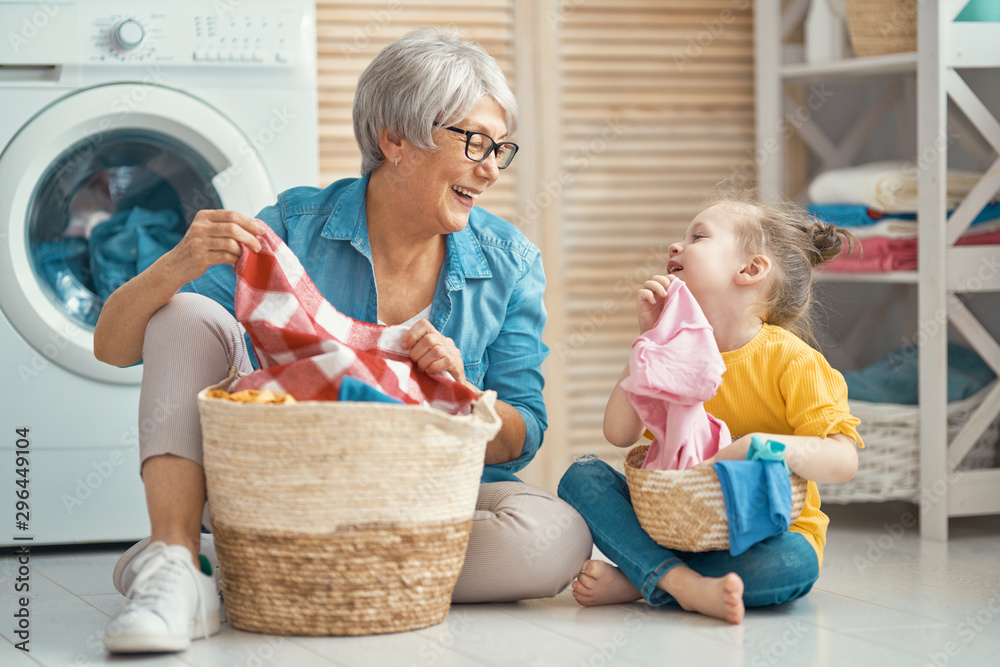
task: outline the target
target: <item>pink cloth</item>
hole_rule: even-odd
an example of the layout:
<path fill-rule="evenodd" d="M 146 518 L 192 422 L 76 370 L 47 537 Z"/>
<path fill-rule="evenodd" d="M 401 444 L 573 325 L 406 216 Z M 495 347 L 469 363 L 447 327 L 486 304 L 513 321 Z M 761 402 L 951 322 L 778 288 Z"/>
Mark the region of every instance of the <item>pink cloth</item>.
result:
<path fill-rule="evenodd" d="M 706 412 L 702 404 L 713 397 L 721 383 L 725 367 L 710 325 L 691 293 L 681 280 L 673 280 L 668 288 L 666 302 L 655 326 L 634 341 L 629 361 L 630 374 L 621 384 L 630 402 L 654 438 L 643 464 L 643 468 L 685 470 L 712 456 L 732 441 L 727 425 Z"/>
<path fill-rule="evenodd" d="M 845 251 L 823 266 L 823 270 L 847 273 L 858 272 L 878 272 L 915 270 L 918 266 L 918 239 L 914 238 L 899 239 L 883 237 L 869 237 L 860 240 L 863 253 L 856 253 L 849 256 Z M 956 245 L 991 245 L 1000 244 L 1000 230 L 981 233 L 966 233 L 957 240 Z"/>
<path fill-rule="evenodd" d="M 824 265 L 823 270 L 848 273 L 857 272 L 879 272 L 915 270 L 917 266 L 917 239 L 897 239 L 882 237 L 872 237 L 860 240 L 861 251 L 849 256 L 846 252 L 839 255 Z"/>
<path fill-rule="evenodd" d="M 237 282 L 235 297 L 236 317 L 248 331 L 262 368 L 236 382 L 231 391 L 266 388 L 289 394 L 300 400 L 337 400 L 341 378 L 346 375 L 357 378 L 408 404 L 425 404 L 452 414 L 467 414 L 476 398 L 474 392 L 445 373 L 430 375 L 416 368 L 400 344 L 410 327 L 380 325 L 357 321 L 337 311 L 319 292 L 292 251 L 269 229 L 259 237 L 263 249 L 256 254 L 245 248 L 235 267 Z"/>

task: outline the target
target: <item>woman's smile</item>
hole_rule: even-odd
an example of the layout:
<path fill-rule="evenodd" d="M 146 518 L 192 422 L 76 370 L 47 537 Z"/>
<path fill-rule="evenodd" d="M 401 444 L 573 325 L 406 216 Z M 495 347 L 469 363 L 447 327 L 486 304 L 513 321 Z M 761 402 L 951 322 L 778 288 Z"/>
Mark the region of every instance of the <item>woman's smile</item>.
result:
<path fill-rule="evenodd" d="M 469 189 L 456 185 L 452 185 L 451 188 L 454 193 L 461 204 L 471 209 L 475 204 L 481 192 Z"/>

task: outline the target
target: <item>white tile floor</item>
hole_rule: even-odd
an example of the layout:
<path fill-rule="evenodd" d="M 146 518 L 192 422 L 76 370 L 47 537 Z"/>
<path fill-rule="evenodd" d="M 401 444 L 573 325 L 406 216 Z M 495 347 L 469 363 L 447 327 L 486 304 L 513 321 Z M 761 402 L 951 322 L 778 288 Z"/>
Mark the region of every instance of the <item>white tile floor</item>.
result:
<path fill-rule="evenodd" d="M 732 626 L 675 609 L 651 609 L 641 603 L 584 610 L 567 591 L 553 599 L 504 604 L 454 606 L 444 624 L 410 633 L 354 638 L 291 638 L 246 633 L 224 624 L 221 634 L 177 655 L 110 659 L 100 646 L 101 631 L 122 600 L 112 587 L 110 575 L 120 550 L 82 548 L 72 552 L 36 549 L 31 558 L 30 654 L 15 650 L 13 630 L 15 564 L 7 553 L 0 569 L 0 665 L 11 667 L 117 664 L 235 667 L 347 665 L 446 667 L 461 665 L 562 665 L 600 667 L 607 665 L 811 665 L 889 666 L 900 665 L 1000 665 L 1000 516 L 951 520 L 951 540 L 946 544 L 921 541 L 916 527 L 906 527 L 913 505 L 891 504 L 826 507 L 832 519 L 825 564 L 820 580 L 807 598 L 781 607 L 750 610 L 743 625 Z"/>

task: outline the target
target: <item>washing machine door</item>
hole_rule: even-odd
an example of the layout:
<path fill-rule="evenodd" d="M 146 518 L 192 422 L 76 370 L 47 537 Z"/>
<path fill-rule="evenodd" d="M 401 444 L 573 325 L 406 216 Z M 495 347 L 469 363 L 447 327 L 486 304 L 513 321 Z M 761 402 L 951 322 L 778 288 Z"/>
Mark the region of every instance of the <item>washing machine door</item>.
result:
<path fill-rule="evenodd" d="M 224 208 L 252 215 L 275 200 L 275 193 L 259 155 L 239 129 L 214 108 L 183 92 L 150 84 L 126 83 L 88 88 L 58 100 L 34 116 L 0 153 L 0 240 L 0 297 L 0 307 L 21 336 L 52 362 L 83 376 L 112 383 L 134 384 L 141 381 L 141 366 L 119 369 L 95 360 L 93 352 L 93 330 L 104 301 L 114 289 L 144 269 L 179 241 L 198 209 Z"/>

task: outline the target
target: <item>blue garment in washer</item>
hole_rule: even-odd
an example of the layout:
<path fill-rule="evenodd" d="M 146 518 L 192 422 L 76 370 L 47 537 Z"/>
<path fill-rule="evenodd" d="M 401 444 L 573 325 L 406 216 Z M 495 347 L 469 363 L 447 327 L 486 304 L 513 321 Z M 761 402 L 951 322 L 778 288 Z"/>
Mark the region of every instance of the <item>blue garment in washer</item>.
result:
<path fill-rule="evenodd" d="M 42 242 L 33 248 L 33 254 L 36 266 L 58 302 L 66 313 L 91 326 L 96 325 L 103 303 L 94 296 L 89 263 L 88 244 L 86 239 L 78 237 L 67 237 L 54 241 Z"/>
<path fill-rule="evenodd" d="M 736 556 L 744 552 L 758 542 L 788 530 L 791 522 L 791 485 L 783 455 L 779 454 L 778 458 L 736 461 L 732 460 L 719 461 L 713 466 L 719 478 L 726 507 L 731 555 Z M 767 452 L 772 452 L 777 448 L 769 447 Z M 752 447 L 748 455 L 755 452 Z"/>
<path fill-rule="evenodd" d="M 136 206 L 135 208 L 120 212 L 93 228 L 89 241 L 90 264 L 95 290 L 102 301 L 107 299 L 117 288 L 153 264 L 158 258 L 177 244 L 185 233 L 184 221 L 179 212 L 170 208 L 154 212 Z"/>

